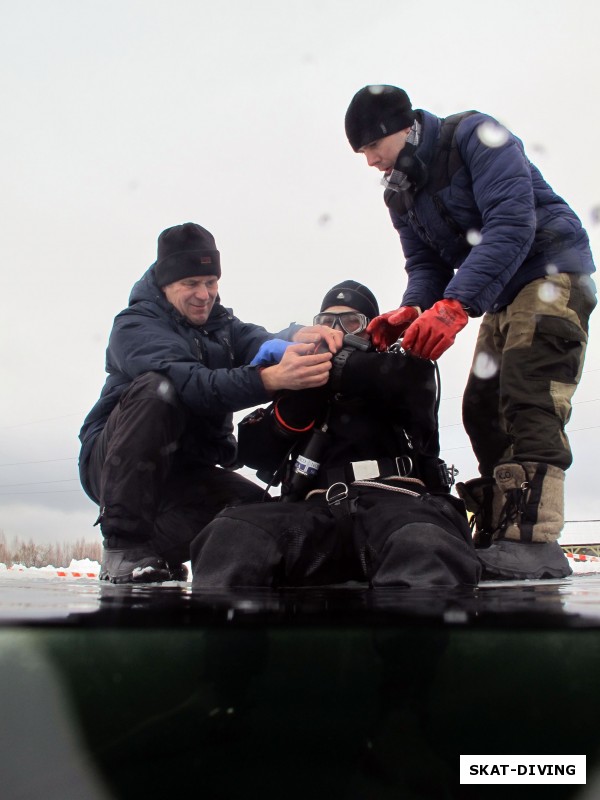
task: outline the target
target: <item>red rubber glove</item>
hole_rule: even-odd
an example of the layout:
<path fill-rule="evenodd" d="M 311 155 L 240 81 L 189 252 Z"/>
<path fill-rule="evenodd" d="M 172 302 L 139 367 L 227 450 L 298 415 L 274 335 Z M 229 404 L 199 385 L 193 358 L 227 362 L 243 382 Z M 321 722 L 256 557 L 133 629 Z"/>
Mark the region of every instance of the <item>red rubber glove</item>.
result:
<path fill-rule="evenodd" d="M 417 320 L 411 324 L 403 338 L 402 345 L 405 350 L 410 350 L 411 354 L 426 359 L 436 360 L 454 343 L 457 333 L 465 327 L 468 321 L 468 316 L 458 300 L 452 298 L 440 300 L 429 309 L 423 312 Z"/>
<path fill-rule="evenodd" d="M 370 335 L 373 345 L 380 351 L 387 350 L 388 347 L 395 343 L 413 321 L 419 316 L 419 312 L 417 308 L 409 306 L 404 306 L 394 310 L 383 314 L 372 319 L 365 331 Z"/>

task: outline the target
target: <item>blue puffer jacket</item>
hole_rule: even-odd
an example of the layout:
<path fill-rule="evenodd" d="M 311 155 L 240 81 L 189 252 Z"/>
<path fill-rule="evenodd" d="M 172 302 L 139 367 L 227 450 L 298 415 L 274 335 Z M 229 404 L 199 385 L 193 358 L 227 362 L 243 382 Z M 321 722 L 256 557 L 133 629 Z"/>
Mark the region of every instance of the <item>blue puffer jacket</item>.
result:
<path fill-rule="evenodd" d="M 591 273 L 595 270 L 587 235 L 578 217 L 561 197 L 555 194 L 537 169 L 527 158 L 521 141 L 511 133 L 501 146 L 492 147 L 481 142 L 477 131 L 483 123 L 499 125 L 492 117 L 476 112 L 462 118 L 455 130 L 453 143 L 458 154 L 458 168 L 441 184 L 437 175 L 436 186 L 432 186 L 432 175 L 436 173 L 436 159 L 445 158 L 436 147 L 443 120 L 421 109 L 417 114 L 422 124 L 422 136 L 415 153 L 424 179 L 418 189 L 407 192 L 385 192 L 394 226 L 399 232 L 405 257 L 408 282 L 401 304 L 427 308 L 443 297 L 458 299 L 476 317 L 487 311 L 498 311 L 511 302 L 524 285 L 551 272 Z M 479 234 L 480 242 L 474 245 L 467 243 L 466 235 L 470 230 Z"/>
<path fill-rule="evenodd" d="M 82 444 L 79 461 L 80 475 L 83 488 L 87 491 L 87 465 L 95 438 L 103 428 L 109 415 L 133 380 L 146 372 L 153 371 L 163 374 L 171 380 L 181 400 L 197 415 L 198 463 L 229 465 L 236 460 L 236 443 L 233 433 L 232 412 L 264 403 L 271 399 L 265 389 L 257 367 L 248 366 L 262 343 L 275 337 L 290 339 L 301 326 L 295 325 L 273 335 L 260 326 L 242 322 L 217 301 L 205 325 L 201 327 L 189 324 L 167 300 L 155 282 L 153 265 L 133 287 L 128 306 L 115 317 L 106 354 L 107 378 L 99 399 L 86 417 L 79 435 Z"/>

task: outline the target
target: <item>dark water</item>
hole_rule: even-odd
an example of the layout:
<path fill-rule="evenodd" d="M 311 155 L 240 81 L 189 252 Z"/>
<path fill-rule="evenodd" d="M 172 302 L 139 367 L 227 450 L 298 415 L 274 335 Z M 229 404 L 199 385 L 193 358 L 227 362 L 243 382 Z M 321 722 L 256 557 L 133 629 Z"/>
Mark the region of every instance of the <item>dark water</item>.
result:
<path fill-rule="evenodd" d="M 359 586 L 277 592 L 193 593 L 187 584 L 156 587 L 113 587 L 96 582 L 14 581 L 1 582 L 0 691 L 2 713 L 0 765 L 7 797 L 118 798 L 189 796 L 201 798 L 383 798 L 582 797 L 586 787 L 562 785 L 531 787 L 460 786 L 459 754 L 586 754 L 589 780 L 600 766 L 600 576 L 514 585 L 484 584 L 476 590 L 450 592 L 403 590 L 371 592 Z"/>

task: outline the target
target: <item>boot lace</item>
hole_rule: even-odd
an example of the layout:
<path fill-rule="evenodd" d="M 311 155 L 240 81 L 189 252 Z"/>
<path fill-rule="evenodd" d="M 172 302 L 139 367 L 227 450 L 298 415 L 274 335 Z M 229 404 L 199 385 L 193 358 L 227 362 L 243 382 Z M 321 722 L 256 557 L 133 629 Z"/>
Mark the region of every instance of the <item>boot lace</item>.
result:
<path fill-rule="evenodd" d="M 527 491 L 529 487 L 529 483 L 525 480 L 520 487 L 504 491 L 506 499 L 501 511 L 499 519 L 497 539 L 503 539 L 509 526 L 513 524 L 518 524 L 525 508 L 527 499 Z"/>

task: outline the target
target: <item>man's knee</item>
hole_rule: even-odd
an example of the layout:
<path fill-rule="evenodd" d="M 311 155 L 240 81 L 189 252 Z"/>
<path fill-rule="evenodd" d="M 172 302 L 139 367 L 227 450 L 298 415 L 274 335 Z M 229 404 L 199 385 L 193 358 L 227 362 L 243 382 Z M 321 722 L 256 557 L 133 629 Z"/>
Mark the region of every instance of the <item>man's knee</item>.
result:
<path fill-rule="evenodd" d="M 109 441 L 116 437 L 119 443 L 122 439 L 128 448 L 133 436 L 136 447 L 143 442 L 163 441 L 165 435 L 171 436 L 171 440 L 176 440 L 183 431 L 186 423 L 187 413 L 171 381 L 158 373 L 148 372 L 136 378 L 121 398 L 119 403 L 113 410 L 101 435 Z"/>
<path fill-rule="evenodd" d="M 171 380 L 158 372 L 150 371 L 138 376 L 131 384 L 125 393 L 122 399 L 126 401 L 142 399 L 154 401 L 158 401 L 175 405 L 179 404 L 180 402 L 177 392 Z"/>
<path fill-rule="evenodd" d="M 186 411 L 170 381 L 157 373 L 147 372 L 135 379 L 110 414 L 104 427 L 95 441 L 88 464 L 88 481 L 90 493 L 96 497 L 99 504 L 108 506 L 111 497 L 111 505 L 136 506 L 140 496 L 147 499 L 164 479 L 176 451 L 186 423 Z"/>

